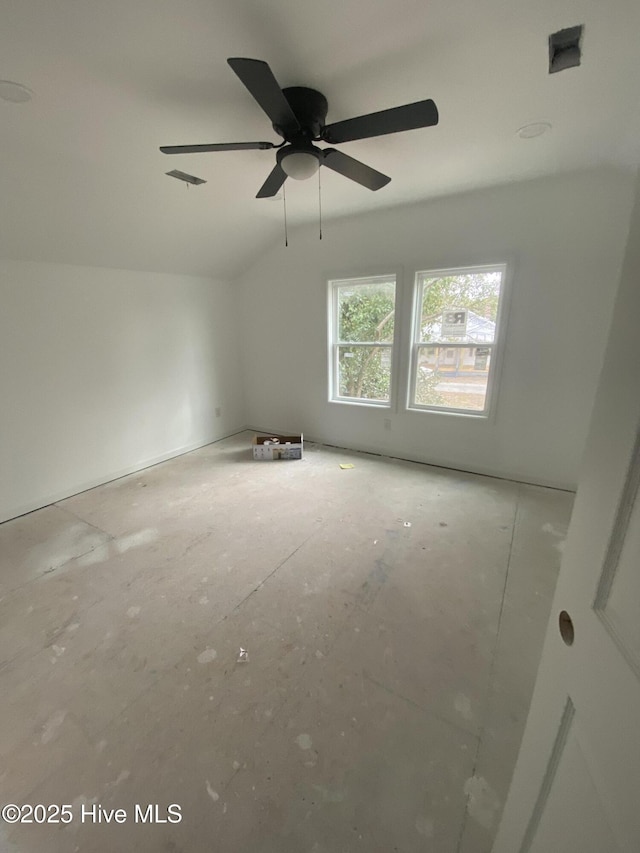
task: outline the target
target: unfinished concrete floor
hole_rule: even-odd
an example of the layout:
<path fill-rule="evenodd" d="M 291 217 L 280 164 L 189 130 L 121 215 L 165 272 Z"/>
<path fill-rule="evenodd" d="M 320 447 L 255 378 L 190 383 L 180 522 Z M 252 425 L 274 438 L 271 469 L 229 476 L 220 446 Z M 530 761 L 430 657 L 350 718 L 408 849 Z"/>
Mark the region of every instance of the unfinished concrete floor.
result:
<path fill-rule="evenodd" d="M 249 451 L 250 433 L 243 433 L 1 525 L 0 652 L 0 802 L 72 805 L 70 824 L 0 825 L 0 850 L 45 853 L 112 851 L 208 853 L 414 853 L 486 853 L 491 847 L 521 738 L 572 503 L 572 494 L 307 444 L 304 461 L 254 462 Z M 137 823 L 135 805 L 158 804 L 158 817 L 167 820 L 167 805 L 181 806 L 181 823 Z M 124 809 L 125 823 L 104 822 L 114 808 Z"/>

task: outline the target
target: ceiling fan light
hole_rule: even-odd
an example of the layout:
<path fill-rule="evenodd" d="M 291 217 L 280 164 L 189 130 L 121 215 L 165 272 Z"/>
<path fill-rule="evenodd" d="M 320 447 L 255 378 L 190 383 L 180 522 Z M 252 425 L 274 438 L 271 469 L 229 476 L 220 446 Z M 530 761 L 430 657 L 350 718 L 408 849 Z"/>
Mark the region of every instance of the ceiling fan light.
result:
<path fill-rule="evenodd" d="M 311 177 L 318 171 L 320 163 L 316 154 L 311 152 L 303 151 L 293 151 L 282 158 L 281 163 L 281 167 L 288 177 L 298 180 L 304 180 Z"/>

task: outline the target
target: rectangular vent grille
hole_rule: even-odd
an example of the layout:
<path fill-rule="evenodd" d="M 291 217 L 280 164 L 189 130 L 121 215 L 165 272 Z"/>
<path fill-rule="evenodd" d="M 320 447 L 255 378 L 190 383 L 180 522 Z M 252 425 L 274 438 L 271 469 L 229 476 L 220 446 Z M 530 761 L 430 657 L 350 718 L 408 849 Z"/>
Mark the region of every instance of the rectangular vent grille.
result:
<path fill-rule="evenodd" d="M 561 30 L 549 36 L 549 73 L 555 73 L 581 64 L 581 47 L 584 27 L 581 25 Z"/>
<path fill-rule="evenodd" d="M 178 170 L 173 170 L 164 174 L 176 178 L 185 182 L 189 184 L 196 185 L 200 185 L 206 183 L 205 180 L 188 174 Z"/>

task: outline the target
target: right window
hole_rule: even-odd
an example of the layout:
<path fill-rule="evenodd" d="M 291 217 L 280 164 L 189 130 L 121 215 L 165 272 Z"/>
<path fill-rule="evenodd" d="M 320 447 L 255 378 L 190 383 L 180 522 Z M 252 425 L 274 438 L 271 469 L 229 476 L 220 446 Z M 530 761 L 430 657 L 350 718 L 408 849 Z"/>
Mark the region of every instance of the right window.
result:
<path fill-rule="evenodd" d="M 409 407 L 413 409 L 445 411 L 480 416 L 487 416 L 495 391 L 496 349 L 501 336 L 499 326 L 504 285 L 505 265 L 459 269 L 417 272 L 415 286 L 414 330 L 412 348 L 412 370 Z"/>

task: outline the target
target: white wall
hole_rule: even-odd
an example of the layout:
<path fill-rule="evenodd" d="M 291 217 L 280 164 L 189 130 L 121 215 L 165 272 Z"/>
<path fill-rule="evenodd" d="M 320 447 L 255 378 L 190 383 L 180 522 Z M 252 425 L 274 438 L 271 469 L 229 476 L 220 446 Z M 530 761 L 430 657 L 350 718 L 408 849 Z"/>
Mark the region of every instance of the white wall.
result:
<path fill-rule="evenodd" d="M 202 278 L 39 263 L 0 262 L 0 521 L 222 437 L 244 427 L 245 417 L 239 366 L 235 300 L 229 284 Z M 221 407 L 221 417 L 215 417 L 215 407 Z"/>
<path fill-rule="evenodd" d="M 307 437 L 337 445 L 397 455 L 406 458 L 564 488 L 575 488 L 608 330 L 633 199 L 633 175 L 602 168 L 592 172 L 511 185 L 327 223 L 320 243 L 315 225 L 290 232 L 288 249 L 278 244 L 239 279 L 248 423 L 257 428 L 269 430 L 303 430 Z M 504 362 L 495 417 L 488 422 L 439 414 L 349 406 L 327 402 L 326 277 L 331 274 L 380 272 L 403 265 L 405 294 L 409 294 L 415 270 L 503 261 L 512 261 L 513 283 Z M 391 417 L 392 430 L 384 430 L 384 419 Z M 332 200 L 324 198 L 325 211 Z"/>
<path fill-rule="evenodd" d="M 633 793 L 639 786 L 637 723 L 640 713 L 640 692 L 637 677 L 629 663 L 637 658 L 640 547 L 638 538 L 637 449 L 640 426 L 640 349 L 638 345 L 638 319 L 640 315 L 640 171 L 636 186 L 636 200 L 600 378 L 578 488 L 551 611 L 526 728 L 493 851 L 507 853 L 517 850 L 639 849 L 640 836 Z M 549 771 L 565 773 L 572 746 L 556 749 L 560 712 L 567 698 L 570 689 L 579 723 L 579 748 L 592 757 L 590 767 L 598 766 L 597 785 L 579 808 L 569 806 L 562 785 L 554 784 L 540 807 L 539 793 Z M 566 842 L 581 832 L 587 809 L 608 810 L 608 803 L 626 800 L 625 808 L 615 810 L 615 835 L 632 843 L 586 845 Z M 567 607 L 576 629 L 576 644 L 564 656 L 556 616 Z M 532 814 L 539 816 L 531 845 L 522 843 Z M 571 810 L 562 825 L 549 814 Z M 593 602 L 598 589 L 598 606 Z"/>

